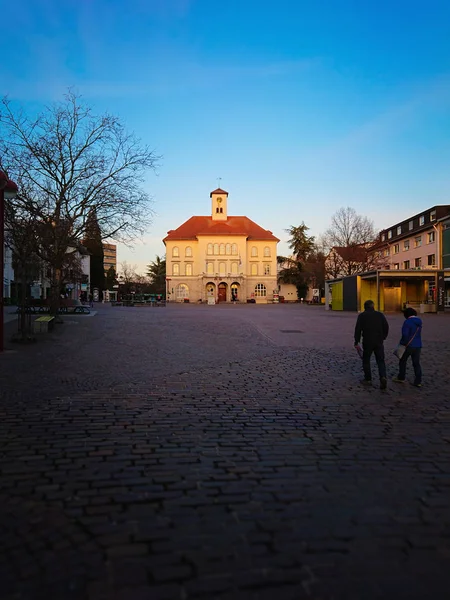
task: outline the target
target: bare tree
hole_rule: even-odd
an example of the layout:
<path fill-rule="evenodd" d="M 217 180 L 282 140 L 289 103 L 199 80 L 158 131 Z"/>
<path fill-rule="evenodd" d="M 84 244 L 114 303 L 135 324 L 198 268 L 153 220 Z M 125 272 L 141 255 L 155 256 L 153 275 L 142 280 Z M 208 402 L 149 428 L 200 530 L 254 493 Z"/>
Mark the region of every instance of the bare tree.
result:
<path fill-rule="evenodd" d="M 8 99 L 4 98 L 0 106 L 0 123 L 2 130 L 0 150 L 4 165 L 19 187 L 20 195 L 15 202 L 17 206 L 31 215 L 40 225 L 40 232 L 45 242 L 38 245 L 39 255 L 52 267 L 52 312 L 57 311 L 66 251 L 83 239 L 89 214 L 95 211 L 103 238 L 109 238 L 128 243 L 143 233 L 151 222 L 152 213 L 149 194 L 142 188 L 147 170 L 156 168 L 158 158 L 148 146 L 144 145 L 132 134 L 127 133 L 118 118 L 107 114 L 98 116 L 70 90 L 62 101 L 46 108 L 35 118 L 28 117 L 22 110 L 16 109 Z"/>
<path fill-rule="evenodd" d="M 325 232 L 321 239 L 321 243 L 326 253 L 325 269 L 327 278 L 335 278 L 371 270 L 373 266 L 374 254 L 370 251 L 376 241 L 377 234 L 372 221 L 367 217 L 360 215 L 351 207 L 342 207 L 332 216 L 331 225 Z"/>

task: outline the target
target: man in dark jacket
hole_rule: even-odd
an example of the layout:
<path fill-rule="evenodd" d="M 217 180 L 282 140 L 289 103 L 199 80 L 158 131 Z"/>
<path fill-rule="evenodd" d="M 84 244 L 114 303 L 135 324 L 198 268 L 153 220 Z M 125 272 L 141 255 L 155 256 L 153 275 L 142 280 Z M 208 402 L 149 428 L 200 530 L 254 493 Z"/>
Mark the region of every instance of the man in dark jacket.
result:
<path fill-rule="evenodd" d="M 380 389 L 386 389 L 387 385 L 384 349 L 384 340 L 388 337 L 389 326 L 385 316 L 380 312 L 374 310 L 374 302 L 368 299 L 364 304 L 365 311 L 359 314 L 357 319 L 354 336 L 355 347 L 358 347 L 362 336 L 363 342 L 363 357 L 364 383 L 371 386 L 372 380 L 370 361 L 372 353 L 374 352 L 378 368 L 380 380 Z"/>

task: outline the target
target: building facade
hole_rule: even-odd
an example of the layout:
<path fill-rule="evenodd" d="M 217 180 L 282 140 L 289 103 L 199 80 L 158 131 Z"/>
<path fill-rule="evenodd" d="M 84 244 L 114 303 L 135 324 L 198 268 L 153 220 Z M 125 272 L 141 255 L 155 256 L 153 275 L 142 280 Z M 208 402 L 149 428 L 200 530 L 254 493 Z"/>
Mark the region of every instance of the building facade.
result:
<path fill-rule="evenodd" d="M 254 301 L 258 304 L 272 301 L 274 293 L 278 292 L 277 279 L 277 244 L 279 240 L 269 231 L 264 229 L 245 216 L 228 216 L 228 192 L 219 188 L 210 193 L 211 205 L 211 216 L 193 216 L 175 230 L 171 230 L 163 240 L 166 247 L 166 267 L 167 299 L 171 301 L 210 302 Z"/>
<path fill-rule="evenodd" d="M 450 307 L 450 205 L 442 205 L 432 207 L 380 232 L 378 243 L 371 249 L 383 263 L 383 267 L 351 277 L 340 277 L 326 282 L 326 305 L 334 310 L 362 310 L 365 299 L 372 299 L 379 310 L 390 311 L 400 311 L 406 306 L 412 306 L 423 312 L 438 312 Z"/>
<path fill-rule="evenodd" d="M 104 260 L 103 264 L 104 264 L 105 275 L 112 266 L 117 274 L 117 245 L 107 243 L 103 243 Z"/>

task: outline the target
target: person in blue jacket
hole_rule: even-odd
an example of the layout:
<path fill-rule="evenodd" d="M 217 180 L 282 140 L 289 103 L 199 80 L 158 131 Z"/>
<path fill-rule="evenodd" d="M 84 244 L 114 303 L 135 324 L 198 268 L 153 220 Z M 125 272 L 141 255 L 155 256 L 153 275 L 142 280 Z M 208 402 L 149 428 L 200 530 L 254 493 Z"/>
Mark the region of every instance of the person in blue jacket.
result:
<path fill-rule="evenodd" d="M 409 307 L 404 312 L 405 320 L 402 327 L 402 335 L 400 344 L 406 347 L 403 355 L 399 362 L 399 375 L 393 380 L 399 383 L 404 383 L 406 375 L 406 367 L 409 356 L 411 357 L 415 375 L 414 384 L 417 388 L 422 386 L 422 372 L 420 360 L 422 345 L 421 333 L 422 331 L 422 320 L 417 316 L 417 312 L 413 308 Z"/>

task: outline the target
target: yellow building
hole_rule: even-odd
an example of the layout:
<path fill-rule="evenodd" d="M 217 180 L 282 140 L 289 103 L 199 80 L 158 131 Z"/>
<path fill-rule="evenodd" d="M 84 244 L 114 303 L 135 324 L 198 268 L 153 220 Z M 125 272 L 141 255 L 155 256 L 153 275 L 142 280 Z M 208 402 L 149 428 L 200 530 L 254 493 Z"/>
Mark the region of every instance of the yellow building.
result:
<path fill-rule="evenodd" d="M 258 303 L 271 302 L 277 289 L 277 244 L 279 240 L 269 231 L 264 229 L 245 216 L 228 216 L 228 193 L 219 188 L 211 192 L 211 216 L 193 216 L 175 230 L 171 230 L 163 240 L 166 246 L 167 298 L 171 301 L 209 302 L 209 303 L 253 300 Z"/>

